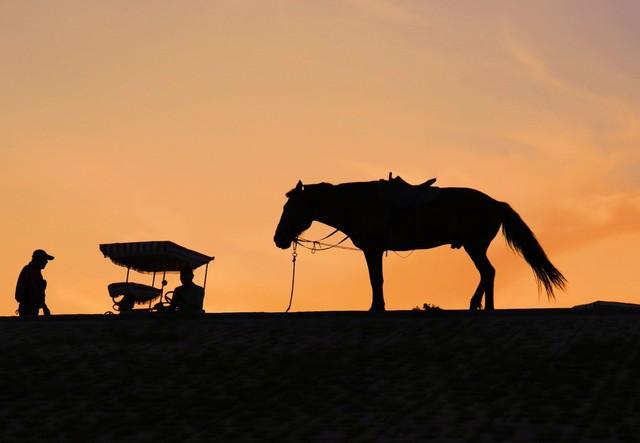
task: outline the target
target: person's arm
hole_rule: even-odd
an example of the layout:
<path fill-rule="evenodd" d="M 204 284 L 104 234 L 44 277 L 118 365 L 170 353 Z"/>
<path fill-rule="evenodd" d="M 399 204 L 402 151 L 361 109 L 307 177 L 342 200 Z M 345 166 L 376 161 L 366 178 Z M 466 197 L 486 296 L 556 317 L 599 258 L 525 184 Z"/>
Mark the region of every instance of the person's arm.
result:
<path fill-rule="evenodd" d="M 182 307 L 183 301 L 182 286 L 177 286 L 174 290 L 173 296 L 171 301 L 170 308 L 171 311 L 177 311 Z"/>
<path fill-rule="evenodd" d="M 41 279 L 39 286 L 41 288 L 39 296 L 40 306 L 43 310 L 43 314 L 46 316 L 50 316 L 50 311 L 48 307 L 45 302 L 46 294 L 47 281 L 40 277 Z"/>

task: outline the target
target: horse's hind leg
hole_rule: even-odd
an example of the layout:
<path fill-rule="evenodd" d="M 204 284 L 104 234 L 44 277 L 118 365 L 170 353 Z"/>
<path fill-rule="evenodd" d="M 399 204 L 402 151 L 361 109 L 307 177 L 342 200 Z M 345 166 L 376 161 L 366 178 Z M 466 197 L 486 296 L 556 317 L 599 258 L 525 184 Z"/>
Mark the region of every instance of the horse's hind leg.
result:
<path fill-rule="evenodd" d="M 482 281 L 480 281 L 471 299 L 469 309 L 472 310 L 480 310 L 482 307 L 482 297 L 484 293 L 484 287 Z"/>
<path fill-rule="evenodd" d="M 494 310 L 494 287 L 495 269 L 491 264 L 486 254 L 488 248 L 488 244 L 484 245 L 478 244 L 465 244 L 464 247 L 476 267 L 480 273 L 480 282 L 470 302 L 470 309 L 480 309 L 481 305 L 482 295 L 485 294 L 485 310 Z"/>

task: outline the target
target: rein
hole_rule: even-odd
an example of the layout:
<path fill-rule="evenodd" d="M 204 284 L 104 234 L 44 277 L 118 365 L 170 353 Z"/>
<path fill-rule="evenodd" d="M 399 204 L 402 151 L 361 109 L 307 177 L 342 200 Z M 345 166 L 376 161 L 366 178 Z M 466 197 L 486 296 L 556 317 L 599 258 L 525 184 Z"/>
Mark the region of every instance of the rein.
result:
<path fill-rule="evenodd" d="M 302 238 L 296 238 L 294 241 L 301 246 L 306 249 L 310 250 L 312 254 L 318 251 L 324 251 L 329 250 L 335 248 L 346 250 L 358 251 L 361 249 L 357 248 L 348 246 L 341 246 L 342 243 L 346 241 L 349 237 L 348 235 L 338 242 L 334 244 L 326 243 L 322 241 L 327 238 L 336 233 L 338 229 L 331 234 L 322 239 L 318 240 L 309 240 Z M 312 246 L 308 246 L 309 243 Z"/>
<path fill-rule="evenodd" d="M 336 229 L 332 232 L 319 240 L 309 240 L 299 237 L 294 238 L 293 242 L 292 257 L 292 276 L 290 296 L 289 304 L 284 312 L 288 313 L 291 307 L 294 294 L 297 256 L 297 246 L 300 246 L 311 251 L 312 254 L 318 251 L 326 251 L 334 248 L 355 251 L 361 250 L 358 248 L 340 245 L 350 237 L 347 235 L 341 240 L 334 244 L 327 243 L 322 241 L 331 237 L 337 233 L 340 229 Z M 408 257 L 415 251 L 411 250 L 407 255 L 402 255 L 395 251 L 393 251 L 396 255 L 403 259 Z M 311 247 L 307 245 L 311 243 Z"/>
<path fill-rule="evenodd" d="M 292 276 L 291 290 L 289 304 L 285 311 L 285 313 L 289 312 L 292 302 L 294 292 L 295 278 L 296 267 L 297 253 L 296 249 L 298 244 L 297 239 L 295 239 L 293 244 L 292 259 L 292 265 L 293 269 Z"/>
<path fill-rule="evenodd" d="M 294 293 L 297 256 L 297 247 L 298 245 L 306 249 L 310 250 L 312 254 L 318 251 L 326 251 L 335 248 L 347 250 L 357 251 L 360 249 L 358 248 L 340 245 L 350 237 L 347 235 L 337 243 L 331 244 L 322 241 L 331 237 L 337 233 L 340 229 L 336 229 L 326 236 L 318 240 L 308 240 L 303 238 L 297 237 L 293 240 L 292 261 L 292 276 L 290 298 L 288 306 L 284 313 L 288 313 L 291 307 Z M 311 247 L 307 245 L 311 243 Z"/>

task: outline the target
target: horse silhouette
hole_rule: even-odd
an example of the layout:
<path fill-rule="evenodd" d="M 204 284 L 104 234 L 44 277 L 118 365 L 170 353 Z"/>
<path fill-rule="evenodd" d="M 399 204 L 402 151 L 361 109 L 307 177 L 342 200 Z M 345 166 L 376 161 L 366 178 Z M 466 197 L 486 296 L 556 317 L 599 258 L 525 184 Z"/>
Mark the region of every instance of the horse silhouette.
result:
<path fill-rule="evenodd" d="M 507 203 L 500 202 L 477 190 L 466 188 L 440 188 L 432 186 L 435 178 L 416 186 L 410 185 L 399 177 L 387 180 L 334 184 L 324 183 L 305 185 L 299 180 L 296 187 L 286 194 L 288 198 L 274 236 L 276 247 L 288 249 L 301 233 L 310 227 L 313 221 L 318 221 L 333 227 L 348 235 L 354 245 L 363 251 L 368 267 L 372 291 L 371 311 L 384 311 L 382 258 L 385 251 L 405 251 L 417 249 L 427 249 L 449 244 L 454 248 L 463 247 L 480 273 L 480 281 L 470 301 L 470 310 L 481 309 L 484 295 L 486 310 L 494 310 L 494 284 L 495 270 L 487 257 L 487 249 L 501 226 L 508 245 L 523 257 L 533 270 L 539 288 L 544 287 L 549 299 L 554 298 L 554 287 L 564 289 L 566 280 L 559 270 L 551 263 L 532 231 Z"/>

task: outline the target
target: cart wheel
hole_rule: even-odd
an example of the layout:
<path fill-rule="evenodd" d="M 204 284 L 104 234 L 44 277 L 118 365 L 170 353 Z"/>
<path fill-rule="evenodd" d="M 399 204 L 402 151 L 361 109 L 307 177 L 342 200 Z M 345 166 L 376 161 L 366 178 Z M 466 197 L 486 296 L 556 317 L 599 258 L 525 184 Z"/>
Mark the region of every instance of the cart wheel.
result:
<path fill-rule="evenodd" d="M 116 295 L 111 297 L 113 303 L 112 308 L 115 312 L 119 312 L 120 310 L 120 303 L 124 298 L 124 296 L 122 295 Z"/>

